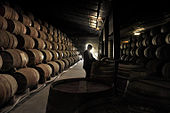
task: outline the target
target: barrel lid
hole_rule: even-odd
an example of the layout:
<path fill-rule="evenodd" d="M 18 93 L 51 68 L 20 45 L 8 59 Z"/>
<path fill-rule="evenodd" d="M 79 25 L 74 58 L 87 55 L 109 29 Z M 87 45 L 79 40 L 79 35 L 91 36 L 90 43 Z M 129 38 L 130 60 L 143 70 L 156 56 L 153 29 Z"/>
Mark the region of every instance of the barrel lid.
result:
<path fill-rule="evenodd" d="M 82 78 L 75 78 L 73 79 L 67 79 L 58 81 L 52 84 L 51 88 L 54 90 L 55 90 L 66 93 L 78 93 L 76 94 L 81 93 L 94 93 L 106 91 L 111 89 L 112 87 L 101 82 L 94 80 L 89 80 Z"/>

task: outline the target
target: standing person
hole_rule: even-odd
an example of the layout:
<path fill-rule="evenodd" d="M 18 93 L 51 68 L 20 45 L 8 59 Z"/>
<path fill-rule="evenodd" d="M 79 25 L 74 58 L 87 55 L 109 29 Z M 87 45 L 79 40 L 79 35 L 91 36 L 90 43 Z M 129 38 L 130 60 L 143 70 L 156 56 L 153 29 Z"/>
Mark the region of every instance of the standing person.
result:
<path fill-rule="evenodd" d="M 90 75 L 92 62 L 96 61 L 96 59 L 95 59 L 90 51 L 92 49 L 92 45 L 89 44 L 87 47 L 87 50 L 85 50 L 84 55 L 84 61 L 83 68 L 85 69 L 86 73 L 86 78 L 90 78 Z"/>

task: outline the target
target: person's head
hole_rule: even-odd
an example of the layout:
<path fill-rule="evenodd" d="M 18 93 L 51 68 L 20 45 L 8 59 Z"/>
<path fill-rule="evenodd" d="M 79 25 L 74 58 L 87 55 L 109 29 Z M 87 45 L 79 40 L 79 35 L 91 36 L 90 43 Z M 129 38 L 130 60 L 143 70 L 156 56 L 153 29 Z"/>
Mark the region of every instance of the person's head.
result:
<path fill-rule="evenodd" d="M 92 45 L 89 44 L 87 47 L 87 50 L 91 50 L 92 49 Z"/>

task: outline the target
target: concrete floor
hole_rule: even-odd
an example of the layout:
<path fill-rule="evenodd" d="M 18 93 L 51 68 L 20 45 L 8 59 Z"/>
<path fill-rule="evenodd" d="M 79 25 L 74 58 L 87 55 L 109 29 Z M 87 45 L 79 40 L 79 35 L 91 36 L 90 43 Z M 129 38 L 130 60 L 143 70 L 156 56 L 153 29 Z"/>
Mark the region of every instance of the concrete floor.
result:
<path fill-rule="evenodd" d="M 43 89 L 37 93 L 32 96 L 25 99 L 24 102 L 19 103 L 10 113 L 45 113 L 46 111 L 46 105 L 48 100 L 48 96 L 50 87 L 50 84 Z M 70 68 L 66 71 L 58 78 L 56 79 L 59 80 L 71 78 L 84 78 L 85 76 L 85 70 L 84 72 L 82 65 L 83 67 L 83 61 L 79 61 L 78 63 Z"/>

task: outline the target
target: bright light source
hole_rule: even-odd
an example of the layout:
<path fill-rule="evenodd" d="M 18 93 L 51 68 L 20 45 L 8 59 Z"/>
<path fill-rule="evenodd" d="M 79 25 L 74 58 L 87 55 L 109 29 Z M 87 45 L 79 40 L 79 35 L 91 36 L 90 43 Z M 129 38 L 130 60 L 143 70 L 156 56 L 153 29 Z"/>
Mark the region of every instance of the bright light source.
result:
<path fill-rule="evenodd" d="M 90 20 L 90 23 L 95 23 L 96 24 L 97 23 L 96 20 Z"/>
<path fill-rule="evenodd" d="M 90 25 L 95 26 L 96 26 L 96 23 L 90 23 Z"/>
<path fill-rule="evenodd" d="M 138 36 L 139 35 L 142 33 L 138 32 L 134 32 L 134 35 Z"/>
<path fill-rule="evenodd" d="M 100 30 L 99 26 L 98 28 L 97 26 L 96 30 Z"/>
<path fill-rule="evenodd" d="M 85 46 L 86 51 L 87 49 L 87 47 L 89 44 L 93 46 L 91 43 L 87 43 Z"/>
<path fill-rule="evenodd" d="M 97 19 L 97 16 L 90 16 L 90 18 L 94 18 Z"/>
<path fill-rule="evenodd" d="M 121 41 L 121 43 L 129 43 L 129 41 Z"/>
<path fill-rule="evenodd" d="M 144 28 L 137 28 L 134 32 L 133 30 L 134 35 L 140 35 L 141 33 L 140 32 L 146 29 Z"/>

